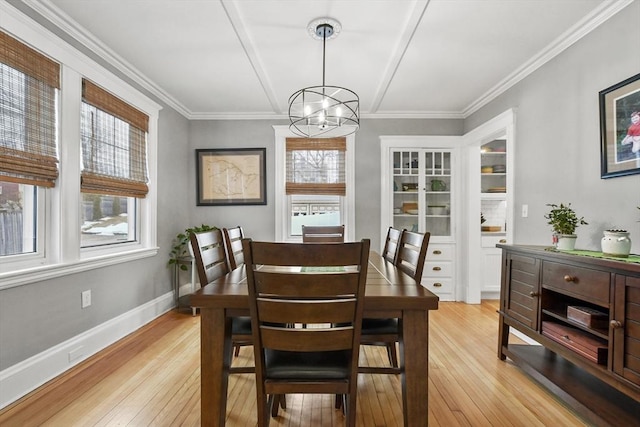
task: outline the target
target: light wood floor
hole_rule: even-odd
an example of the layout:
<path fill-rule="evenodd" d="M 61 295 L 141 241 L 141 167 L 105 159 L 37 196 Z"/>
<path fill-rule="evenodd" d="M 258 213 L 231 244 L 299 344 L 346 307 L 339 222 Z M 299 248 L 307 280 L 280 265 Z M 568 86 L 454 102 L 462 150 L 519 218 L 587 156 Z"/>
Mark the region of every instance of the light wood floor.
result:
<path fill-rule="evenodd" d="M 174 312 L 165 315 L 57 378 L 0 412 L 0 427 L 49 426 L 200 426 L 200 391 L 199 316 L 192 317 L 189 312 Z M 497 358 L 497 301 L 485 301 L 481 305 L 441 302 L 439 310 L 430 312 L 429 403 L 429 426 L 583 426 L 580 420 L 509 361 L 503 362 Z M 400 384 L 398 376 L 360 374 L 359 379 L 357 417 L 359 426 L 394 427 L 403 425 Z M 296 426 L 326 427 L 343 425 L 343 416 L 333 408 L 333 397 L 316 395 L 290 395 L 287 401 L 287 409 L 270 422 L 273 427 Z M 227 425 L 233 427 L 256 426 L 255 384 L 253 376 L 244 374 L 230 376 Z M 366 347 L 361 357 L 369 363 L 385 363 L 387 358 L 381 347 Z M 253 364 L 251 347 L 244 347 L 234 364 Z"/>

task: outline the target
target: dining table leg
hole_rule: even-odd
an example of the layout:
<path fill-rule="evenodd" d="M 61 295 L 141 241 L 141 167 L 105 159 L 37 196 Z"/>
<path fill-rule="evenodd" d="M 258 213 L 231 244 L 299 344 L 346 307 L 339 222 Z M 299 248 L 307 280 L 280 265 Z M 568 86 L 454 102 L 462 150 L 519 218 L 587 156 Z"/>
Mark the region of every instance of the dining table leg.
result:
<path fill-rule="evenodd" d="M 423 427 L 428 425 L 428 343 L 429 337 L 428 310 L 404 310 L 402 320 L 402 333 L 400 357 L 402 366 L 401 381 L 402 387 L 404 427 Z"/>
<path fill-rule="evenodd" d="M 231 339 L 231 319 L 225 316 L 225 310 L 221 308 L 201 308 L 201 426 L 225 427 L 228 378 L 232 352 Z"/>

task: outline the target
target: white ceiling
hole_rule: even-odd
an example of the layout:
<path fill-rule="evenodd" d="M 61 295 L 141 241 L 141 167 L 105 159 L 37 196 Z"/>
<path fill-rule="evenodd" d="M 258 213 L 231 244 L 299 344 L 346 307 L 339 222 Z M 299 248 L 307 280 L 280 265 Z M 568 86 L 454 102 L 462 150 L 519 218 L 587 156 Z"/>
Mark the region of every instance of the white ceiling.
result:
<path fill-rule="evenodd" d="M 189 119 L 242 118 L 286 118 L 288 97 L 299 88 L 322 84 L 322 43 L 307 35 L 306 26 L 316 18 L 331 17 L 342 23 L 342 31 L 336 39 L 326 42 L 326 84 L 349 88 L 359 94 L 362 117 L 466 117 L 596 27 L 632 0 L 236 0 L 23 0 L 77 37 L 100 55 L 118 63 L 127 73 Z"/>

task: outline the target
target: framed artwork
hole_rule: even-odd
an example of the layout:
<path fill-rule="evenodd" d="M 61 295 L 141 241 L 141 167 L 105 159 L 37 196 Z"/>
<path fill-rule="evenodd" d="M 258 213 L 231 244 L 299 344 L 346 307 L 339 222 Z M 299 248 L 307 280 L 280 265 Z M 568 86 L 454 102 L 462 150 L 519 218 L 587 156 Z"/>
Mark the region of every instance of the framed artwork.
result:
<path fill-rule="evenodd" d="M 266 163 L 266 148 L 240 148 L 236 149 L 196 149 L 197 191 L 197 206 L 214 205 L 266 205 L 266 181 L 265 177 Z"/>
<path fill-rule="evenodd" d="M 599 92 L 601 143 L 601 178 L 608 178 L 640 173 L 640 73 L 619 83 Z"/>

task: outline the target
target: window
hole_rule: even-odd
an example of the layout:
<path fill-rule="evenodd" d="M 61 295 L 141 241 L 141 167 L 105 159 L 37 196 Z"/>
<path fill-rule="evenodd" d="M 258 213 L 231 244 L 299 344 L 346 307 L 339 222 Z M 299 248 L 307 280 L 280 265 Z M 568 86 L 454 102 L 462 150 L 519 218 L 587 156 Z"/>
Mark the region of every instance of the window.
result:
<path fill-rule="evenodd" d="M 81 183 L 82 201 L 81 247 L 90 247 L 129 242 L 137 240 L 137 220 L 136 209 L 138 197 L 144 197 L 148 191 L 147 183 L 146 140 L 148 125 L 148 116 L 132 107 L 86 79 L 83 79 L 83 102 L 81 108 L 81 125 L 82 159 L 83 166 Z"/>
<path fill-rule="evenodd" d="M 44 227 L 44 214 L 38 203 L 39 194 L 46 187 L 54 187 L 58 176 L 57 139 L 57 95 L 60 84 L 60 65 L 0 30 L 0 256 L 4 262 L 15 262 L 15 256 L 42 253 L 44 245 L 44 234 L 40 232 Z"/>
<path fill-rule="evenodd" d="M 4 181 L 0 181 L 0 243 L 0 257 L 5 257 L 23 254 L 31 254 L 37 252 L 38 242 L 36 231 L 38 227 L 38 220 L 42 215 L 38 216 L 37 186 Z"/>
<path fill-rule="evenodd" d="M 354 211 L 353 194 L 354 135 L 343 138 L 297 138 L 285 127 L 275 126 L 276 134 L 276 239 L 282 241 L 301 241 L 301 225 L 345 225 L 347 238 L 352 239 Z"/>
<path fill-rule="evenodd" d="M 157 120 L 160 106 L 90 59 L 40 27 L 35 28 L 24 24 L 24 16 L 15 8 L 0 2 L 0 13 L 3 17 L 0 32 L 0 289 L 31 283 L 82 271 L 156 255 L 158 250 L 156 242 Z"/>

